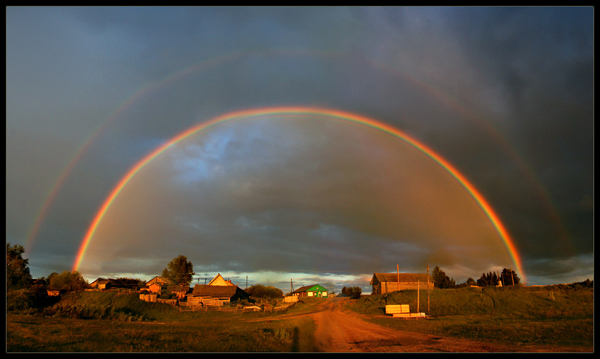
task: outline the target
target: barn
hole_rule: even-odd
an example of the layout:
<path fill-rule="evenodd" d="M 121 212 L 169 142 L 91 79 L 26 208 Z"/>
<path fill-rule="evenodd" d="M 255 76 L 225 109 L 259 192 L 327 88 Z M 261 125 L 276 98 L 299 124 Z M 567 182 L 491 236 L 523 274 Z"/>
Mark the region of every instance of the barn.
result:
<path fill-rule="evenodd" d="M 406 290 L 411 289 L 416 290 L 417 288 L 426 289 L 428 280 L 430 288 L 434 288 L 433 278 L 429 274 L 415 273 L 374 273 L 370 283 L 372 286 L 372 294 L 382 294 L 402 290 Z"/>
<path fill-rule="evenodd" d="M 292 293 L 293 296 L 304 297 L 327 297 L 328 295 L 328 290 L 320 285 L 318 284 L 312 284 L 314 285 L 304 286 L 300 288 L 299 288 L 293 292 Z"/>

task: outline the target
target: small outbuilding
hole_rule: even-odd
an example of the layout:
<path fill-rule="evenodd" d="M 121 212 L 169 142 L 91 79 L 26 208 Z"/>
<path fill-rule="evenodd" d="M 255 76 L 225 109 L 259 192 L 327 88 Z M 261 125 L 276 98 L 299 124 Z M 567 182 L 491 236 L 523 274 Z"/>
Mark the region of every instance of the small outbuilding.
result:
<path fill-rule="evenodd" d="M 190 291 L 190 287 L 187 285 L 173 285 L 167 287 L 168 292 L 176 295 L 178 300 L 180 300 L 186 297 L 186 296 Z"/>

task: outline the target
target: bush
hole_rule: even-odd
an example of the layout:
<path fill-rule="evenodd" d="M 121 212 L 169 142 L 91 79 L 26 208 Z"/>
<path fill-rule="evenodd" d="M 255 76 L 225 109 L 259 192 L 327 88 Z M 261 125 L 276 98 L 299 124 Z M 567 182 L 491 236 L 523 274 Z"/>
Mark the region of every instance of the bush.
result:
<path fill-rule="evenodd" d="M 14 290 L 8 290 L 7 295 L 7 311 L 20 312 L 29 312 L 32 308 L 31 298 L 27 289 L 16 289 Z"/>
<path fill-rule="evenodd" d="M 359 299 L 362 293 L 362 289 L 360 287 L 356 286 L 354 287 L 343 287 L 341 293 L 342 291 L 342 295 L 347 296 L 353 299 Z"/>
<path fill-rule="evenodd" d="M 283 298 L 283 293 L 280 289 L 270 286 L 254 285 L 244 290 L 249 294 L 254 297 L 261 298 Z"/>

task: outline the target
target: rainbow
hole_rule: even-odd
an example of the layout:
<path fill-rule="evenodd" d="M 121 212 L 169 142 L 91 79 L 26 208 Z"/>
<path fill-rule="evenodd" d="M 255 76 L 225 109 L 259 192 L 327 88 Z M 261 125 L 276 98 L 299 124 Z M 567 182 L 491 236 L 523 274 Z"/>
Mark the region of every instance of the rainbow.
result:
<path fill-rule="evenodd" d="M 490 205 L 474 186 L 451 164 L 424 144 L 393 127 L 389 125 L 360 115 L 332 109 L 308 107 L 270 107 L 266 108 L 250 109 L 231 112 L 217 117 L 192 127 L 175 136 L 149 153 L 132 167 L 120 180 L 107 197 L 95 216 L 84 237 L 76 256 L 72 271 L 77 271 L 84 257 L 85 253 L 98 226 L 111 205 L 128 182 L 144 167 L 174 145 L 201 131 L 206 130 L 221 123 L 266 116 L 303 115 L 316 115 L 326 118 L 340 120 L 365 126 L 384 132 L 404 141 L 412 146 L 436 162 L 442 167 L 462 185 L 475 200 L 489 219 L 502 239 L 514 263 L 519 274 L 525 279 L 520 256 L 515 245 L 508 232 Z"/>
<path fill-rule="evenodd" d="M 254 54 L 274 56 L 288 55 L 293 56 L 316 56 L 335 59 L 345 55 L 333 51 L 287 48 L 255 51 L 251 50 L 238 51 L 226 54 L 194 64 L 166 77 L 162 80 L 146 85 L 135 93 L 115 110 L 88 138 L 77 151 L 51 187 L 43 202 L 27 235 L 26 244 L 26 251 L 29 252 L 38 236 L 43 223 L 50 209 L 69 176 L 96 139 L 100 136 L 109 125 L 118 119 L 139 100 L 145 96 L 174 83 L 179 80 L 187 78 L 191 75 L 203 72 Z M 557 232 L 562 240 L 567 244 L 569 235 L 559 216 L 551 199 L 522 156 L 516 153 L 514 149 L 499 132 L 495 127 L 467 108 L 456 99 L 441 91 L 425 81 L 399 71 L 393 67 L 379 61 L 366 57 L 362 59 L 375 68 L 381 69 L 392 76 L 405 80 L 449 106 L 475 125 L 480 127 L 493 137 L 519 168 L 532 185 L 532 189 L 539 199 L 545 210 L 557 228 Z"/>

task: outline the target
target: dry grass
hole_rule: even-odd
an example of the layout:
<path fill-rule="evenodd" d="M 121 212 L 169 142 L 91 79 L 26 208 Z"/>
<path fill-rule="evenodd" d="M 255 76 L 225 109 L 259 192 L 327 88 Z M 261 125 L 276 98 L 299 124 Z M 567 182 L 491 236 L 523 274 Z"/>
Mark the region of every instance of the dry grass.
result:
<path fill-rule="evenodd" d="M 312 351 L 314 324 L 311 319 L 256 323 L 243 320 L 252 316 L 239 317 L 236 321 L 231 317 L 218 320 L 208 314 L 206 319 L 198 318 L 182 322 L 133 322 L 109 320 L 89 320 L 65 318 L 47 318 L 25 315 L 9 314 L 7 318 L 7 352 L 191 352 L 275 352 Z"/>
<path fill-rule="evenodd" d="M 496 341 L 511 344 L 561 345 L 593 348 L 593 288 L 529 287 L 509 287 L 501 288 L 489 287 L 484 289 L 478 288 L 448 289 L 431 291 L 430 296 L 431 319 L 411 321 L 394 319 L 383 316 L 385 304 L 410 304 L 411 311 L 416 312 L 416 291 L 407 291 L 392 293 L 385 296 L 371 296 L 362 298 L 352 308 L 361 313 L 372 314 L 372 321 L 378 324 L 409 331 L 471 339 Z M 427 312 L 427 291 L 421 291 L 419 312 Z"/>

